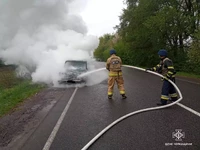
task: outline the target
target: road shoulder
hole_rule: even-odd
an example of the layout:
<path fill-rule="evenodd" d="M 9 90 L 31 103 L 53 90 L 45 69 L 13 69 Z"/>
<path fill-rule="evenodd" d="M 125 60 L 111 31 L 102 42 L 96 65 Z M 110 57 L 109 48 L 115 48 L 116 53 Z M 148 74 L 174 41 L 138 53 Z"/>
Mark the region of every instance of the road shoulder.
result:
<path fill-rule="evenodd" d="M 43 90 L 32 97 L 26 100 L 18 107 L 8 114 L 0 118 L 0 149 L 12 149 L 12 147 L 16 147 L 18 145 L 22 144 L 25 139 L 28 138 L 29 134 L 34 131 L 34 130 L 44 118 L 47 114 L 49 110 L 50 110 L 63 94 L 65 90 L 66 89 L 59 89 L 49 88 Z"/>

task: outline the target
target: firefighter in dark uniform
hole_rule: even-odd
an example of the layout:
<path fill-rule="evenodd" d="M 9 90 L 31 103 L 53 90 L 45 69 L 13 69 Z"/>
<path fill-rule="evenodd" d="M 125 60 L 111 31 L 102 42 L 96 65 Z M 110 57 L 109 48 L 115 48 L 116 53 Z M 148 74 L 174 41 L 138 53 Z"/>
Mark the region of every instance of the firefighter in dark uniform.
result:
<path fill-rule="evenodd" d="M 167 51 L 163 49 L 159 50 L 158 54 L 161 60 L 159 64 L 156 66 L 152 68 L 147 69 L 145 70 L 155 71 L 163 75 L 164 76 L 163 81 L 163 83 L 161 95 L 161 102 L 156 105 L 166 105 L 168 100 L 172 101 L 176 101 L 178 96 L 176 91 L 174 87 L 168 80 L 169 79 L 175 83 L 175 75 L 176 73 L 173 64 L 172 60 L 170 60 L 167 56 Z"/>
<path fill-rule="evenodd" d="M 115 82 L 116 80 L 118 87 L 119 91 L 122 96 L 123 99 L 126 99 L 127 98 L 125 94 L 124 84 L 124 80 L 123 80 L 121 67 L 122 63 L 122 61 L 120 57 L 116 56 L 116 51 L 114 50 L 110 50 L 110 56 L 107 60 L 106 64 L 106 68 L 109 72 L 108 85 L 108 99 L 112 99 L 113 94 L 113 90 Z"/>

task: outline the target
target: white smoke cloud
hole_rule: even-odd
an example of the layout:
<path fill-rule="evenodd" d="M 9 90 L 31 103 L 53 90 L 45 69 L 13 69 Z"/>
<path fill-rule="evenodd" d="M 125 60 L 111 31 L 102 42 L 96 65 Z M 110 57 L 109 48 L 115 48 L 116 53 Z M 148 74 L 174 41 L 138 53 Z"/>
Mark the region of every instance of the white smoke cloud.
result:
<path fill-rule="evenodd" d="M 30 72 L 34 70 L 32 73 L 32 78 L 34 82 L 38 82 L 53 83 L 55 86 L 60 74 L 58 73 L 64 71 L 64 62 L 69 59 L 83 59 L 88 60 L 92 51 L 98 46 L 99 42 L 98 38 L 91 35 L 87 35 L 87 28 L 83 20 L 79 14 L 84 8 L 87 0 L 16 0 L 0 0 L 0 58 L 7 64 L 14 64 L 22 66 L 27 68 Z"/>

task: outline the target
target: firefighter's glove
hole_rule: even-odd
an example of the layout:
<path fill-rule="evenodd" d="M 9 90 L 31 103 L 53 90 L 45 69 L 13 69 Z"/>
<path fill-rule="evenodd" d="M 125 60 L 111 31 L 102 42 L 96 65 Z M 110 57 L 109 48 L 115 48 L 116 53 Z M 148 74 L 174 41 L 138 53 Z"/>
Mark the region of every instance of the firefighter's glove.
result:
<path fill-rule="evenodd" d="M 165 76 L 161 78 L 162 81 L 167 80 L 168 81 L 170 79 Z"/>
<path fill-rule="evenodd" d="M 153 69 L 152 68 L 148 68 L 144 70 L 147 72 L 148 71 L 153 71 Z"/>

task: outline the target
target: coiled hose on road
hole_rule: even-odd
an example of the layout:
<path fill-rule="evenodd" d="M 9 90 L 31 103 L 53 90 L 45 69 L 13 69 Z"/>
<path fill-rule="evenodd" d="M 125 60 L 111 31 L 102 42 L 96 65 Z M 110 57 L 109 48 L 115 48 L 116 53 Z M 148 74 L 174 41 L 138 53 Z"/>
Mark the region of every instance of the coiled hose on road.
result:
<path fill-rule="evenodd" d="M 121 121 L 133 115 L 144 112 L 155 110 L 166 108 L 174 105 L 179 102 L 183 99 L 182 95 L 179 89 L 176 85 L 175 83 L 170 80 L 168 80 L 175 88 L 177 91 L 179 95 L 179 99 L 176 101 L 172 103 L 162 106 L 156 107 L 152 107 L 144 109 L 143 109 L 136 111 L 133 112 L 123 116 L 118 119 L 109 125 L 105 128 L 90 141 L 80 150 L 86 150 L 99 138 L 107 131 L 115 125 Z M 145 69 L 133 66 L 126 65 L 122 65 L 125 67 L 131 68 L 143 71 L 156 75 L 160 77 L 162 77 L 164 76 L 160 74 L 155 72 L 150 71 L 146 71 Z M 102 69 L 98 69 L 94 71 L 88 72 L 84 74 L 83 74 L 80 76 L 85 76 L 92 73 L 104 70 L 107 68 L 100 68 Z"/>

